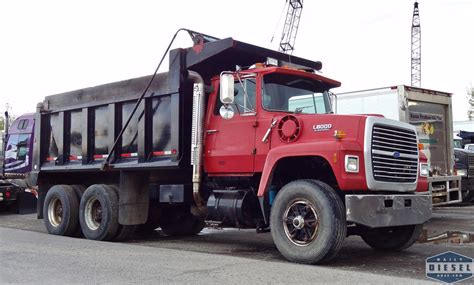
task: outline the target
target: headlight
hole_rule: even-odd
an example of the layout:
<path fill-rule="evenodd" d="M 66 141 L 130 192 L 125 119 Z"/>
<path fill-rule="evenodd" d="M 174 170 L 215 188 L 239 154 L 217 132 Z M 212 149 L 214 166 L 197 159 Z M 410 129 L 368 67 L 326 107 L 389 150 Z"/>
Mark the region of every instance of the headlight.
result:
<path fill-rule="evenodd" d="M 460 176 L 467 176 L 467 170 L 465 169 L 457 169 L 456 172 L 457 170 L 457 175 Z"/>
<path fill-rule="evenodd" d="M 426 163 L 420 163 L 420 176 L 424 177 L 428 177 L 429 175 L 429 165 Z"/>
<path fill-rule="evenodd" d="M 345 170 L 346 172 L 357 173 L 359 172 L 359 157 L 354 155 L 346 155 L 345 158 Z"/>

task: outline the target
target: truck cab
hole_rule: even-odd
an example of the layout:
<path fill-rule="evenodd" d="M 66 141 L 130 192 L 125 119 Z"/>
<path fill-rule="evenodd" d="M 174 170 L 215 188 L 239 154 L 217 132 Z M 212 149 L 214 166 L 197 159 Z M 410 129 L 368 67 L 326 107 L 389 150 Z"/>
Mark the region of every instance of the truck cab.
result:
<path fill-rule="evenodd" d="M 0 203 L 9 206 L 14 206 L 20 212 L 31 212 L 31 205 L 33 200 L 31 195 L 24 194 L 29 185 L 26 176 L 31 170 L 33 143 L 34 114 L 24 114 L 17 118 L 8 129 L 6 136 L 2 131 L 0 155 Z M 36 203 L 36 197 L 33 202 Z M 22 201 L 20 206 L 19 200 Z"/>
<path fill-rule="evenodd" d="M 5 144 L 5 172 L 11 174 L 25 174 L 31 172 L 31 166 L 33 146 L 34 115 L 35 114 L 30 113 L 19 116 L 12 124 L 9 129 Z"/>

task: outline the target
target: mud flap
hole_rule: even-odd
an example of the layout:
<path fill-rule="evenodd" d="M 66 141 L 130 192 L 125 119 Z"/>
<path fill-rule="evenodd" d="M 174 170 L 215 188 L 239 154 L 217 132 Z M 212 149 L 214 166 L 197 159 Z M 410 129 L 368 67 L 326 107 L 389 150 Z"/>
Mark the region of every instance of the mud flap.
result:
<path fill-rule="evenodd" d="M 27 192 L 20 192 L 19 194 L 18 192 L 17 200 L 18 214 L 29 214 L 36 213 L 37 211 L 37 199 L 35 195 L 31 193 Z"/>
<path fill-rule="evenodd" d="M 122 171 L 120 175 L 119 198 L 119 224 L 124 225 L 136 225 L 143 224 L 147 221 L 149 204 L 148 173 L 138 172 Z"/>

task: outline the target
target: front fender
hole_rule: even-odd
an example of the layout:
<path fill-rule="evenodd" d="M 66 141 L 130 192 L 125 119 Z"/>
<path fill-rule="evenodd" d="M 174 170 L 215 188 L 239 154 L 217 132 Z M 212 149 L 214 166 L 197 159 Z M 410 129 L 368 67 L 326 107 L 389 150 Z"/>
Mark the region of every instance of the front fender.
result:
<path fill-rule="evenodd" d="M 298 157 L 305 156 L 322 157 L 327 161 L 335 174 L 337 173 L 337 165 L 340 160 L 339 156 L 340 144 L 339 142 L 329 141 L 321 141 L 319 142 L 313 142 L 297 144 L 291 144 L 277 147 L 270 150 L 266 158 L 258 191 L 258 196 L 262 198 L 268 189 L 273 173 L 278 162 L 280 160 L 287 157 Z"/>

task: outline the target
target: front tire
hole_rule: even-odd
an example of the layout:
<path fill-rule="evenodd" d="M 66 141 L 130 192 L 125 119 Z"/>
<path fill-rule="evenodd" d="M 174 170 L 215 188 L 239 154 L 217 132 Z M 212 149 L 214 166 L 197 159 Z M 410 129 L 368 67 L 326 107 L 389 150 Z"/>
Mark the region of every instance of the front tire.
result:
<path fill-rule="evenodd" d="M 78 213 L 79 209 L 79 201 L 74 190 L 69 185 L 55 185 L 49 189 L 46 196 L 43 209 L 44 222 L 48 233 L 56 235 L 67 236 L 75 236 L 79 229 Z"/>
<path fill-rule="evenodd" d="M 84 235 L 87 239 L 108 241 L 113 239 L 117 234 L 119 229 L 118 216 L 118 196 L 112 188 L 106 185 L 98 184 L 89 186 L 82 196 L 79 209 L 79 218 L 82 231 Z"/>
<path fill-rule="evenodd" d="M 276 246 L 282 255 L 291 261 L 308 264 L 313 264 L 325 262 L 333 258 L 342 247 L 342 243 L 346 235 L 346 223 L 344 206 L 341 200 L 334 190 L 328 185 L 320 181 L 312 180 L 298 180 L 289 183 L 280 190 L 275 199 L 272 206 L 270 223 L 272 236 Z"/>
<path fill-rule="evenodd" d="M 389 227 L 369 229 L 365 230 L 361 235 L 361 237 L 364 241 L 367 244 L 371 247 L 376 250 L 385 251 L 400 251 L 412 246 L 420 235 L 423 228 L 423 224 L 416 225 L 400 226 L 393 227 Z"/>

